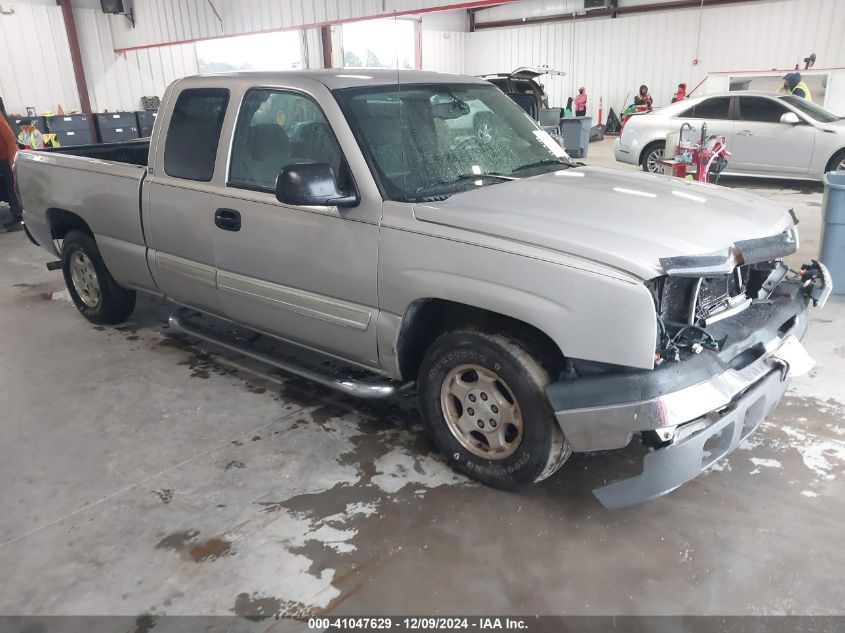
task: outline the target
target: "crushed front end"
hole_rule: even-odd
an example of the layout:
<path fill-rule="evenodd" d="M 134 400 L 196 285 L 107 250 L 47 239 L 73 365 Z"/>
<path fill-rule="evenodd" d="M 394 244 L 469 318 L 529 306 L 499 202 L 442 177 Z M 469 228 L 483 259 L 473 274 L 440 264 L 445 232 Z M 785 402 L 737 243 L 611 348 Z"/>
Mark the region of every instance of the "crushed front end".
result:
<path fill-rule="evenodd" d="M 548 386 L 547 393 L 558 421 L 574 452 L 582 452 L 623 448 L 637 435 L 652 449 L 643 459 L 642 473 L 593 491 L 606 508 L 620 508 L 659 496 L 682 485 L 731 452 L 753 432 L 778 403 L 787 387 L 787 378 L 807 371 L 813 364 L 800 343 L 807 329 L 807 305 L 823 305 L 833 286 L 826 268 L 816 260 L 793 272 L 780 258 L 797 250 L 797 235 L 793 230 L 776 237 L 735 243 L 726 253 L 660 260 L 666 274 L 646 283 L 654 298 L 658 324 L 654 370 L 639 370 L 614 367 L 597 368 L 574 360 L 565 379 Z"/>

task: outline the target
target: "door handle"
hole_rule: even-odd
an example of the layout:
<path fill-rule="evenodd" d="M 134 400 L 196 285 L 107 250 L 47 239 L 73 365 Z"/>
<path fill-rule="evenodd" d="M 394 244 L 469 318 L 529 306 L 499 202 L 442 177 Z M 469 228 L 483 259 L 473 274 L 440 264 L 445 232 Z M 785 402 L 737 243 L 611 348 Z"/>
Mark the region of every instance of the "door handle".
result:
<path fill-rule="evenodd" d="M 737 132 L 737 136 L 752 136 L 755 134 L 749 130 L 742 130 Z"/>
<path fill-rule="evenodd" d="M 225 208 L 218 208 L 215 213 L 215 224 L 219 229 L 236 232 L 239 231 L 241 227 L 241 214 L 236 210 Z"/>

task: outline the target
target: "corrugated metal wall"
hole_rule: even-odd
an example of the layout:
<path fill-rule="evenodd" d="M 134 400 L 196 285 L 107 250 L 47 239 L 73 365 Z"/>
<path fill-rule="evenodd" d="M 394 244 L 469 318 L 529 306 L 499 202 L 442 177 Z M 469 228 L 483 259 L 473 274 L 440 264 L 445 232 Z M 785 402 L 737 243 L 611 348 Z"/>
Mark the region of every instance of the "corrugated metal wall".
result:
<path fill-rule="evenodd" d="M 502 20 L 545 17 L 573 13 L 582 13 L 594 9 L 585 9 L 585 0 L 518 0 L 520 1 L 478 11 L 475 17 L 476 24 L 480 24 Z M 621 9 L 638 6 L 663 4 L 677 0 L 617 0 L 617 7 Z"/>
<path fill-rule="evenodd" d="M 0 94 L 9 113 L 24 113 L 27 106 L 35 107 L 37 112 L 54 111 L 60 103 L 66 112 L 80 107 L 61 9 L 51 0 L 14 3 L 15 12 L 11 14 L 0 14 Z M 115 53 L 108 17 L 97 8 L 75 8 L 74 13 L 93 111 L 139 110 L 141 96 L 162 95 L 167 85 L 175 79 L 198 72 L 194 44 L 169 46 Z"/>
<path fill-rule="evenodd" d="M 597 115 L 599 96 L 604 98 L 605 116 L 610 105 L 618 110 L 628 94 L 631 99 L 639 84 L 646 83 L 657 104 L 668 103 L 678 82 L 686 82 L 691 90 L 709 72 L 732 70 L 764 70 L 774 68 L 790 68 L 812 52 L 817 54 L 816 67 L 845 66 L 845 47 L 841 41 L 845 29 L 845 2 L 838 0 L 780 0 L 703 9 L 699 63 L 694 65 L 699 27 L 699 10 L 675 10 L 608 19 L 581 20 L 515 28 L 484 30 L 471 33 L 466 48 L 465 72 L 472 74 L 506 71 L 525 65 L 546 64 L 567 72 L 568 77 L 544 77 L 551 104 L 561 105 L 584 84 L 589 95 L 589 115 Z"/>
<path fill-rule="evenodd" d="M 560 104 L 582 84 L 588 88 L 590 113 L 596 115 L 599 95 L 604 97 L 605 109 L 618 106 L 641 83 L 647 83 L 658 104 L 668 102 L 677 83 L 684 80 L 692 87 L 710 71 L 789 68 L 812 51 L 818 55 L 817 67 L 845 66 L 845 50 L 841 38 L 845 28 L 845 0 L 775 0 L 704 9 L 700 65 L 694 65 L 699 24 L 699 10 L 675 10 L 609 19 L 587 20 L 467 33 L 442 29 L 422 29 L 422 61 L 425 69 L 474 74 L 507 70 L 526 64 L 548 64 L 569 72 L 566 78 L 544 78 L 553 103 Z M 0 93 L 10 111 L 23 112 L 26 106 L 35 106 L 38 111 L 53 110 L 59 102 L 66 110 L 79 107 L 61 11 L 52 0 L 17 0 L 14 15 L 0 14 Z M 129 25 L 123 16 L 104 16 L 94 4 L 74 9 L 94 110 L 137 109 L 141 95 L 160 95 L 169 81 L 197 71 L 193 44 L 147 48 L 114 54 L 121 45 L 118 34 Z M 443 4 L 437 0 L 356 0 L 344 3 L 339 0 L 212 0 L 230 30 L 259 30 L 289 23 L 341 19 L 358 12 L 382 13 L 393 9 L 400 11 Z M 137 33 L 177 39 L 189 34 L 215 34 L 220 27 L 205 0 L 135 0 L 139 12 Z M 310 61 L 319 62 L 319 34 L 312 30 L 308 36 Z"/>
<path fill-rule="evenodd" d="M 0 14 L 0 94 L 9 113 L 25 113 L 26 106 L 34 106 L 38 112 L 55 110 L 59 103 L 67 110 L 79 106 L 69 50 L 61 10 L 54 1 L 49 3 L 15 3 L 13 14 Z"/>
<path fill-rule="evenodd" d="M 423 29 L 421 33 L 422 69 L 427 70 L 459 74 L 466 74 L 467 46 L 471 33 L 466 32 Z"/>
<path fill-rule="evenodd" d="M 439 6 L 465 4 L 465 0 L 135 0 L 136 27 L 132 28 L 124 17 L 110 16 L 116 48 L 123 49 L 169 42 L 177 42 L 223 35 L 231 35 L 362 18 L 369 16 L 383 16 L 395 12 L 411 12 Z M 485 0 L 474 0 L 481 3 Z"/>
<path fill-rule="evenodd" d="M 141 108 L 140 100 L 142 96 L 162 96 L 167 85 L 178 78 L 198 73 L 194 43 L 126 51 L 121 53 L 116 53 L 109 24 L 109 17 L 97 9 L 73 9 L 93 111 L 137 110 Z"/>

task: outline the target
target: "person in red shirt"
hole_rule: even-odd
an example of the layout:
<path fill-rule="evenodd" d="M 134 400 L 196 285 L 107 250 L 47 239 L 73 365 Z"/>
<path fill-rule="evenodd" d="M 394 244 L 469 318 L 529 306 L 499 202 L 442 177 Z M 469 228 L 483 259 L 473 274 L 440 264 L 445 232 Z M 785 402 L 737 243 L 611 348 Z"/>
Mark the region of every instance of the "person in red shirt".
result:
<path fill-rule="evenodd" d="M 672 99 L 672 103 L 676 102 L 681 101 L 685 98 L 686 90 L 686 83 L 680 83 L 675 94 Z"/>
<path fill-rule="evenodd" d="M 21 207 L 14 189 L 14 179 L 12 168 L 18 148 L 16 137 L 2 112 L 0 112 L 0 200 L 8 201 L 13 218 L 3 226 L 7 231 L 20 230 L 22 227 L 21 223 L 22 215 Z"/>

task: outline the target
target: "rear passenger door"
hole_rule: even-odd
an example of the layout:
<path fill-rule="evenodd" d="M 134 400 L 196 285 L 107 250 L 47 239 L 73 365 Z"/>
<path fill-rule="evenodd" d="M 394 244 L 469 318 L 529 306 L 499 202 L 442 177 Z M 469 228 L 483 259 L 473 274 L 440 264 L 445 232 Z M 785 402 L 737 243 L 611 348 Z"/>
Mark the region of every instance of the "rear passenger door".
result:
<path fill-rule="evenodd" d="M 729 163 L 739 169 L 750 172 L 764 172 L 800 175 L 808 172 L 813 153 L 816 131 L 814 127 L 804 122 L 793 124 L 779 122 L 782 116 L 791 111 L 774 99 L 756 96 L 740 96 L 738 117 L 734 143 L 728 145 Z"/>
<path fill-rule="evenodd" d="M 215 314 L 222 312 L 216 287 L 216 275 L 213 247 L 215 201 L 213 190 L 219 141 L 230 96 L 228 89 L 213 87 L 186 88 L 167 100 L 165 117 L 170 123 L 158 138 L 156 148 L 151 148 L 152 165 L 144 186 L 143 226 L 148 247 L 148 262 L 157 287 L 174 301 Z"/>
<path fill-rule="evenodd" d="M 707 135 L 724 136 L 728 143 L 728 151 L 730 148 L 734 133 L 734 122 L 732 118 L 732 97 L 712 97 L 704 100 L 690 108 L 685 112 L 677 117 L 678 127 L 684 122 L 688 122 L 693 128 L 700 130 L 704 123 L 707 127 Z"/>
<path fill-rule="evenodd" d="M 292 206 L 280 203 L 275 196 L 276 177 L 283 168 L 294 163 L 329 163 L 344 188 L 354 187 L 353 177 L 331 123 L 315 98 L 303 90 L 272 88 L 251 88 L 243 95 L 234 129 L 226 182 L 225 205 L 240 218 L 237 230 L 215 230 L 213 239 L 220 301 L 227 316 L 258 330 L 368 366 L 377 365 L 376 347 L 378 228 L 382 200 L 362 195 L 360 206 L 352 208 Z M 337 107 L 328 91 L 321 103 Z"/>

